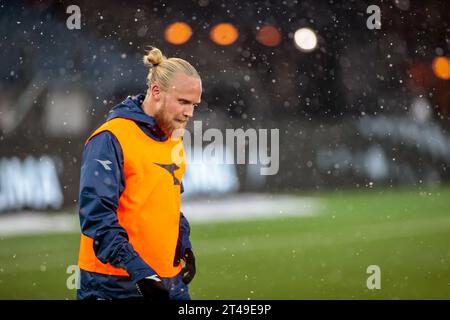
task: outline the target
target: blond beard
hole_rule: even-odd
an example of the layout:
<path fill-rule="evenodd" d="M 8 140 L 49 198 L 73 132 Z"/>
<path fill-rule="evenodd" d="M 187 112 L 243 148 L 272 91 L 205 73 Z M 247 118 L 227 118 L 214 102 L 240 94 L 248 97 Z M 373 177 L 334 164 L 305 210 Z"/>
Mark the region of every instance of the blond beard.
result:
<path fill-rule="evenodd" d="M 154 116 L 155 119 L 157 124 L 164 132 L 167 136 L 175 139 L 181 136 L 183 136 L 184 132 L 184 127 L 178 127 L 174 125 L 175 120 L 170 118 L 166 115 L 166 109 L 165 100 L 163 105 Z"/>

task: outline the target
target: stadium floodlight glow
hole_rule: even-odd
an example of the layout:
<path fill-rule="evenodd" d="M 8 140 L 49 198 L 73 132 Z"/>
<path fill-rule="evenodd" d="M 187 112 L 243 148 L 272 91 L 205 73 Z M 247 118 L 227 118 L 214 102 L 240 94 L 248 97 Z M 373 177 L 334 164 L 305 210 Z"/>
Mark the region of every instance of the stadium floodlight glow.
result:
<path fill-rule="evenodd" d="M 270 25 L 266 25 L 259 29 L 256 36 L 257 41 L 266 46 L 272 47 L 277 46 L 280 44 L 281 40 L 281 36 L 280 31 L 274 26 Z"/>
<path fill-rule="evenodd" d="M 190 38 L 192 35 L 192 30 L 190 26 L 186 23 L 184 22 L 176 22 L 171 24 L 166 28 L 165 33 L 165 37 L 166 41 L 172 44 L 179 45 L 186 43 Z"/>
<path fill-rule="evenodd" d="M 294 42 L 297 48 L 302 51 L 307 52 L 311 51 L 315 49 L 317 45 L 317 37 L 314 31 L 308 28 L 300 28 L 295 32 L 294 37 Z"/>
<path fill-rule="evenodd" d="M 450 78 L 450 61 L 447 57 L 441 56 L 439 57 L 435 57 L 432 64 L 432 68 L 434 72 L 435 75 L 439 78 L 445 80 L 449 80 Z"/>
<path fill-rule="evenodd" d="M 238 31 L 234 25 L 230 23 L 220 23 L 216 25 L 211 29 L 210 36 L 211 40 L 217 44 L 224 46 L 230 45 L 234 43 L 237 39 L 239 35 Z"/>

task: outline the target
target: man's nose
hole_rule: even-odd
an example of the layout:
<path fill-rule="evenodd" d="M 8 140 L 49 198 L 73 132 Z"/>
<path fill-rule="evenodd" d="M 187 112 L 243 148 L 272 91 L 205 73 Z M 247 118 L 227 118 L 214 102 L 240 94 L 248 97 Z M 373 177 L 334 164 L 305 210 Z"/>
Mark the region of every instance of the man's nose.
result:
<path fill-rule="evenodd" d="M 193 117 L 194 107 L 194 105 L 191 105 L 185 109 L 183 114 L 187 117 L 189 117 L 189 118 Z"/>

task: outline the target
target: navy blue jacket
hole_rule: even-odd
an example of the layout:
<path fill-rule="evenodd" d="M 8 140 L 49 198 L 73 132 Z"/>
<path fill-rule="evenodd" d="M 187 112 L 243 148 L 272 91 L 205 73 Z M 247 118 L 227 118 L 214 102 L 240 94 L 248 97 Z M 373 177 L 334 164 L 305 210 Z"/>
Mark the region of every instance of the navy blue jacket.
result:
<path fill-rule="evenodd" d="M 142 259 L 129 242 L 126 230 L 119 224 L 116 212 L 119 204 L 119 199 L 126 186 L 123 168 L 123 155 L 120 145 L 114 135 L 107 130 L 96 135 L 85 145 L 82 159 L 80 185 L 80 207 L 79 214 L 82 233 L 94 240 L 94 251 L 98 259 L 104 263 L 109 263 L 114 266 L 125 268 L 131 277 L 132 283 L 157 273 Z M 158 141 L 164 141 L 168 138 L 157 125 L 154 118 L 144 113 L 141 106 L 146 95 L 141 94 L 133 97 L 129 97 L 121 103 L 112 108 L 107 119 L 126 118 L 135 121 L 138 125 L 149 137 Z M 176 250 L 177 254 L 175 263 L 181 259 L 181 255 L 186 248 L 191 248 L 191 244 L 189 239 L 190 229 L 189 223 L 182 213 L 180 213 L 180 230 L 178 244 Z M 111 161 L 107 164 L 112 170 L 102 170 L 102 164 L 95 159 L 107 159 Z M 183 192 L 183 184 L 180 191 Z"/>

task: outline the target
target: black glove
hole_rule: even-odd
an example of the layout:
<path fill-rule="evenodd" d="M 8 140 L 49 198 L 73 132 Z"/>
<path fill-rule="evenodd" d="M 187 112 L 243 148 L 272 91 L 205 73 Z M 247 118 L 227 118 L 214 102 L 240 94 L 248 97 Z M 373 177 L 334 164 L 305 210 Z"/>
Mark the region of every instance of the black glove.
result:
<path fill-rule="evenodd" d="M 181 271 L 183 277 L 182 279 L 185 284 L 189 284 L 195 276 L 196 272 L 195 258 L 194 254 L 190 248 L 186 248 L 184 254 L 182 258 L 185 262 L 185 266 Z"/>
<path fill-rule="evenodd" d="M 147 300 L 158 301 L 165 300 L 169 300 L 169 292 L 165 287 L 161 279 L 156 275 L 154 275 L 149 277 L 139 280 L 136 285 L 138 290 L 143 297 Z"/>

